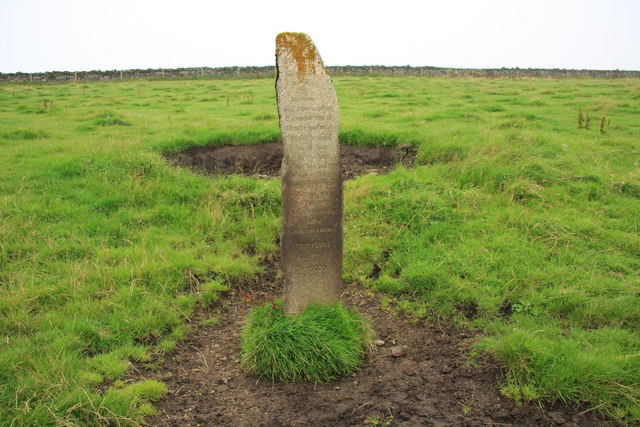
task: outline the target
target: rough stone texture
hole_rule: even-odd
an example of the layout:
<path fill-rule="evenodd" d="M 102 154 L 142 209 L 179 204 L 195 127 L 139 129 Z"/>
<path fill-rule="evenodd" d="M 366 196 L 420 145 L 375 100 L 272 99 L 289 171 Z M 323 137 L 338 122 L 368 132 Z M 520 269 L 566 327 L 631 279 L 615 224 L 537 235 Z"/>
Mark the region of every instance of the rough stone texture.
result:
<path fill-rule="evenodd" d="M 341 287 L 343 233 L 342 228 L 343 196 L 338 137 L 339 121 L 337 98 L 332 83 L 315 46 L 307 35 L 299 33 L 280 33 L 276 40 L 276 53 L 278 77 L 276 82 L 278 109 L 284 154 L 281 171 L 283 206 L 283 224 L 281 238 L 281 253 L 285 284 L 284 299 L 284 311 L 289 314 L 299 313 L 310 303 L 328 304 L 339 299 Z"/>
<path fill-rule="evenodd" d="M 438 77 L 516 78 L 640 78 L 640 71 L 615 70 L 536 69 L 507 68 L 491 69 L 464 69 L 421 66 L 423 67 L 399 66 L 328 66 L 331 75 L 384 75 Z M 245 78 L 257 78 L 272 77 L 275 72 L 274 66 L 252 66 L 248 67 L 199 67 L 195 68 L 130 70 L 82 71 L 73 72 L 65 71 L 55 71 L 39 73 L 0 73 L 0 81 L 11 82 L 99 81 L 103 80 L 138 79 L 183 79 L 240 77 Z"/>

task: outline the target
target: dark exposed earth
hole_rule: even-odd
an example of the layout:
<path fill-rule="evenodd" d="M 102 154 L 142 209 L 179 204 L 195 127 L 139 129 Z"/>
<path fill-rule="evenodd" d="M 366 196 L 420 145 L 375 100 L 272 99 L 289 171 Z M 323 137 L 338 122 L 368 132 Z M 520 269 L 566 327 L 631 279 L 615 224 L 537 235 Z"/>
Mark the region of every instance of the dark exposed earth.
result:
<path fill-rule="evenodd" d="M 254 145 L 229 145 L 209 147 L 196 147 L 180 152 L 164 154 L 166 158 L 177 166 L 188 167 L 209 174 L 240 174 L 270 177 L 279 176 L 283 155 L 283 147 L 281 142 L 271 142 Z M 411 165 L 415 157 L 415 153 L 410 146 L 397 147 L 365 147 L 341 145 L 341 163 L 344 179 L 350 179 L 356 176 L 368 173 L 386 173 L 398 164 Z"/>
<path fill-rule="evenodd" d="M 202 311 L 192 318 L 190 333 L 160 368 L 161 374 L 141 371 L 142 376 L 159 379 L 168 385 L 170 394 L 155 404 L 159 413 L 146 422 L 159 426 L 348 426 L 352 425 L 455 426 L 613 426 L 618 424 L 606 420 L 595 411 L 567 407 L 557 403 L 541 408 L 532 403 L 519 405 L 501 395 L 499 389 L 504 373 L 489 355 L 471 357 L 472 344 L 481 338 L 478 332 L 454 327 L 446 322 L 423 322 L 383 310 L 379 298 L 357 284 L 347 285 L 342 300 L 364 315 L 372 324 L 379 340 L 357 373 L 319 386 L 306 382 L 286 383 L 248 375 L 241 367 L 239 333 L 250 309 L 256 305 L 282 295 L 282 281 L 277 263 L 269 263 L 267 273 L 252 285 L 230 291 L 215 310 Z M 239 173 L 269 177 L 278 175 L 282 156 L 282 145 L 277 142 L 259 145 L 195 148 L 166 156 L 176 165 L 195 168 L 206 173 Z M 343 177 L 347 179 L 366 173 L 385 173 L 399 163 L 409 166 L 416 154 L 410 150 L 385 147 L 361 147 L 341 146 Z M 205 327 L 200 320 L 219 315 L 219 324 Z"/>
<path fill-rule="evenodd" d="M 287 383 L 260 378 L 246 374 L 241 367 L 239 334 L 250 308 L 282 294 L 282 282 L 273 266 L 261 281 L 252 286 L 229 292 L 215 312 L 202 312 L 192 320 L 190 334 L 163 366 L 159 378 L 169 386 L 169 394 L 156 404 L 159 413 L 147 421 L 153 426 L 199 426 L 220 425 L 243 426 L 349 426 L 353 425 L 444 426 L 612 426 L 617 424 L 604 420 L 598 413 L 556 405 L 542 409 L 532 403 L 520 406 L 500 394 L 499 385 L 503 373 L 489 355 L 471 357 L 470 352 L 473 342 L 480 338 L 477 332 L 453 327 L 445 322 L 421 322 L 383 310 L 379 298 L 357 285 L 348 285 L 342 296 L 346 303 L 364 315 L 374 327 L 379 341 L 356 374 L 318 385 L 305 382 Z M 221 322 L 214 326 L 202 326 L 197 319 L 209 317 L 218 314 Z"/>

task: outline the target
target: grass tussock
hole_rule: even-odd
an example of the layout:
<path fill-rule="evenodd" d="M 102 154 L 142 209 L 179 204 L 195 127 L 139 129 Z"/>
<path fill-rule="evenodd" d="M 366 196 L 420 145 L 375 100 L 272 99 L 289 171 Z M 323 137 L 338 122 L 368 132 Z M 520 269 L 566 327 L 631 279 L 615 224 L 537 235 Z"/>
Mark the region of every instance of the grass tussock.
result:
<path fill-rule="evenodd" d="M 268 303 L 253 309 L 242 332 L 242 357 L 245 368 L 252 374 L 285 381 L 307 380 L 316 383 L 323 383 L 342 375 L 354 372 L 360 365 L 368 347 L 372 343 L 373 331 L 359 314 L 340 303 L 326 306 L 310 306 L 303 312 L 295 316 L 285 316 L 280 304 Z"/>
<path fill-rule="evenodd" d="M 47 133 L 41 130 L 21 129 L 10 131 L 0 134 L 0 139 L 15 140 L 32 140 L 44 138 L 48 137 Z"/>

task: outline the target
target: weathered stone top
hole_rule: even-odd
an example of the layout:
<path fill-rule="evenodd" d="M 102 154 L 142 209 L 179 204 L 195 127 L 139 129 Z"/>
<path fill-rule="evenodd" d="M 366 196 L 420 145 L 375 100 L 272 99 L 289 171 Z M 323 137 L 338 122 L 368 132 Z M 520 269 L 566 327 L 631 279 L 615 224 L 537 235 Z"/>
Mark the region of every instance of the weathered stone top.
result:
<path fill-rule="evenodd" d="M 284 32 L 277 35 L 276 40 L 276 55 L 278 62 L 278 73 L 295 72 L 299 80 L 304 80 L 308 74 L 316 74 L 316 70 L 323 70 L 325 74 L 328 74 L 318 51 L 315 45 L 307 34 L 301 33 Z"/>
<path fill-rule="evenodd" d="M 284 159 L 282 167 L 282 174 L 295 180 L 302 175 L 312 175 L 320 170 L 325 173 L 320 163 L 325 163 L 329 159 L 339 158 L 338 132 L 339 128 L 339 117 L 337 97 L 330 78 L 316 47 L 310 37 L 302 33 L 280 33 L 276 38 L 277 79 L 276 83 L 279 119 L 284 151 Z M 340 175 L 339 164 L 331 164 L 331 172 Z"/>

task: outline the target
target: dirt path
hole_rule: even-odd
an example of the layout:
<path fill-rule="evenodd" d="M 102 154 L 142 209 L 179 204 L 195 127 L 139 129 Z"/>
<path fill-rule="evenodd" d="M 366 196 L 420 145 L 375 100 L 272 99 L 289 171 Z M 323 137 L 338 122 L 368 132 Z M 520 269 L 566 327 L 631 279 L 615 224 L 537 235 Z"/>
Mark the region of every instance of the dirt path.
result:
<path fill-rule="evenodd" d="M 384 344 L 373 351 L 357 374 L 322 385 L 274 382 L 247 375 L 241 370 L 239 332 L 251 306 L 242 295 L 235 294 L 228 297 L 218 325 L 210 327 L 194 324 L 191 336 L 164 367 L 165 374 L 158 379 L 168 383 L 170 394 L 157 404 L 159 414 L 148 421 L 153 425 L 166 426 L 230 425 L 237 426 L 340 426 L 369 424 L 376 425 L 408 425 L 447 426 L 452 425 L 593 426 L 612 425 L 592 414 L 578 415 L 568 407 L 546 412 L 533 405 L 518 407 L 501 395 L 497 389 L 500 371 L 489 358 L 471 363 L 467 353 L 476 337 L 473 332 L 453 328 L 440 324 L 416 323 L 406 318 L 398 318 L 380 309 L 380 301 L 353 287 L 343 294 L 346 301 L 370 319 Z M 406 353 L 394 357 L 391 348 L 406 345 Z"/>

